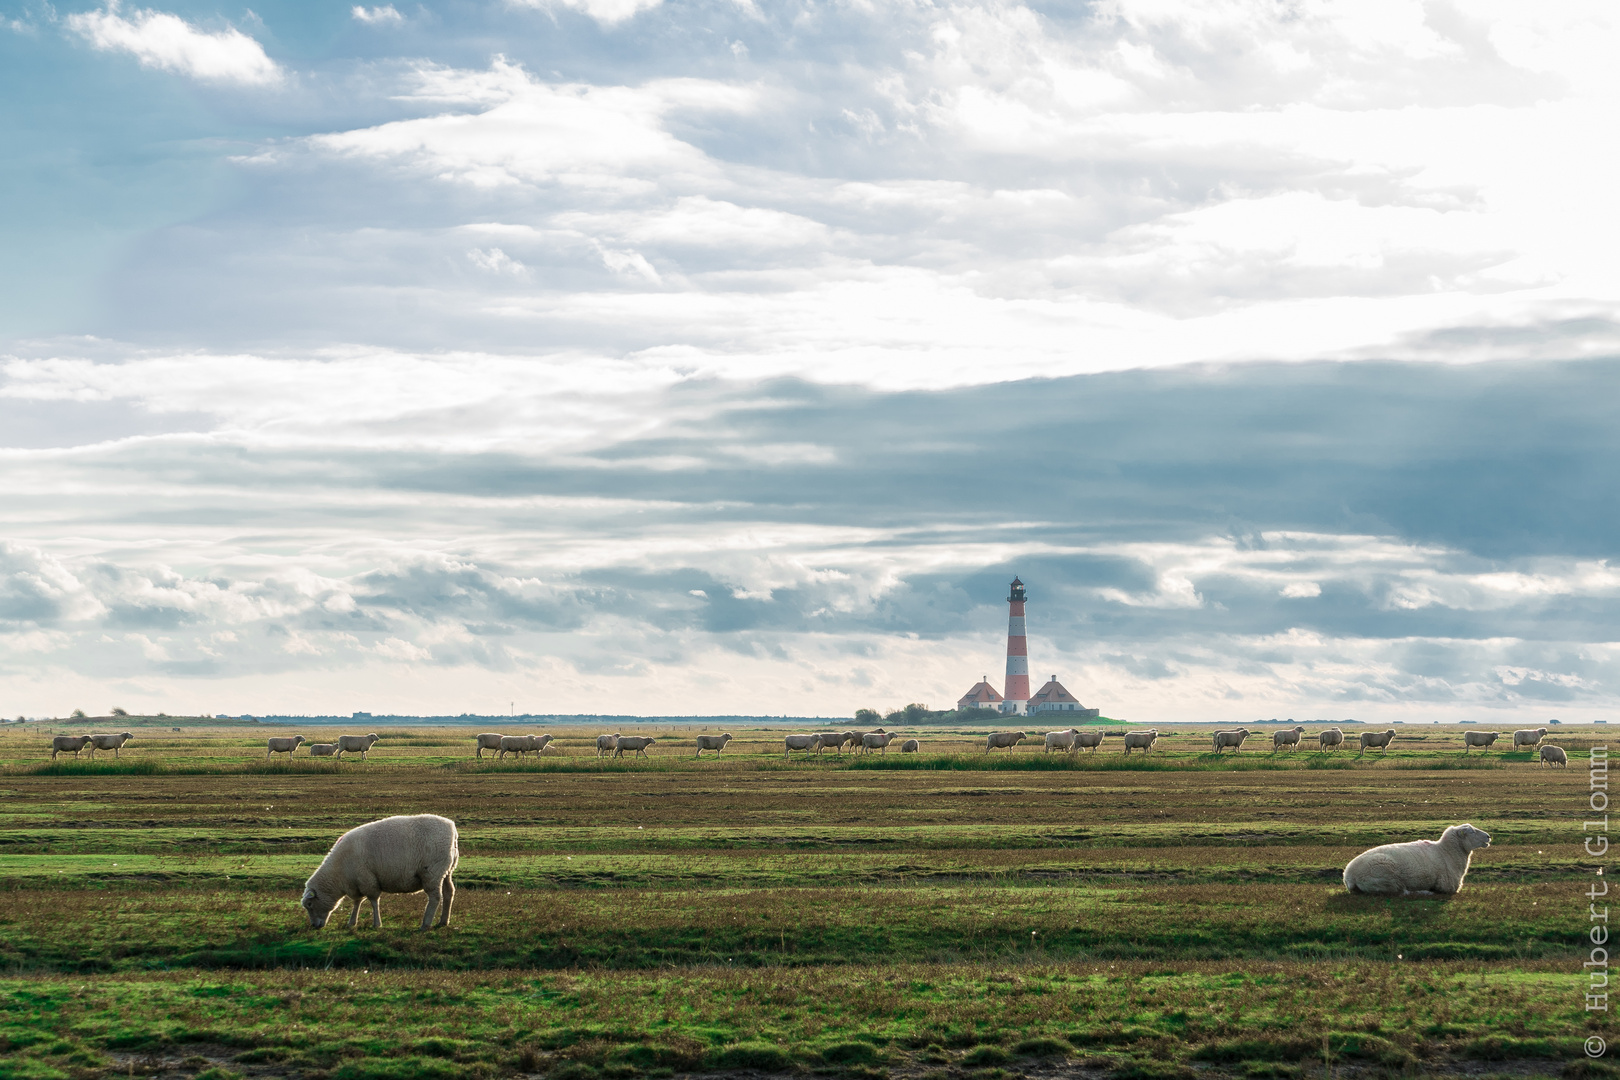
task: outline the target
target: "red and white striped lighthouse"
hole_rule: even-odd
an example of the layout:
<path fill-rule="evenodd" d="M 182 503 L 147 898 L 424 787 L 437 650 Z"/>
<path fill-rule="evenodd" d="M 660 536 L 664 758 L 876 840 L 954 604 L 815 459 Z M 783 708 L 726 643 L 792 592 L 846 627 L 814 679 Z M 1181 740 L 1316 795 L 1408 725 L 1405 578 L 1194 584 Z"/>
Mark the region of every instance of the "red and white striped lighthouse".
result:
<path fill-rule="evenodd" d="M 1025 621 L 1025 589 L 1023 583 L 1015 577 L 1008 600 L 1010 605 L 1004 701 L 1001 707 L 1003 712 L 1024 715 L 1030 695 L 1027 644 Z"/>

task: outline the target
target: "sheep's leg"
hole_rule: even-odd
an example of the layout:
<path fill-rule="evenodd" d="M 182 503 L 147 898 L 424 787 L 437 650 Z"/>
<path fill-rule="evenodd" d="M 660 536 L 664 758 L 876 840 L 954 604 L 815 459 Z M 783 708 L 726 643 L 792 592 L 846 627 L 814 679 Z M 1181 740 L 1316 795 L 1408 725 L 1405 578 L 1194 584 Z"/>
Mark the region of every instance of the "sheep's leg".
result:
<path fill-rule="evenodd" d="M 371 903 L 373 923 L 373 929 L 381 929 L 380 908 L 380 895 L 373 895 L 369 898 Z"/>
<path fill-rule="evenodd" d="M 362 898 L 358 896 L 351 896 L 352 906 L 351 914 L 348 923 L 348 928 L 351 932 L 356 929 L 361 905 Z"/>
<path fill-rule="evenodd" d="M 450 872 L 447 872 L 441 882 L 442 904 L 439 921 L 439 927 L 449 927 L 455 889 Z"/>
<path fill-rule="evenodd" d="M 429 930 L 433 924 L 433 918 L 441 899 L 441 889 L 439 885 L 425 887 L 426 903 L 421 922 L 421 930 Z"/>

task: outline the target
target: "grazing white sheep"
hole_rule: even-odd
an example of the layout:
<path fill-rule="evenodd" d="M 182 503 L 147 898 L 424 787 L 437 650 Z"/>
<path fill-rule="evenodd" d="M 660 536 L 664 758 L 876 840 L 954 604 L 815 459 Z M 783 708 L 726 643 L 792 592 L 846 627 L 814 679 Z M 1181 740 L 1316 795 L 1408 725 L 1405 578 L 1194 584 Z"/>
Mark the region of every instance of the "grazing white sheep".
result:
<path fill-rule="evenodd" d="M 1488 747 L 1494 744 L 1500 733 L 1493 732 L 1469 731 L 1464 733 L 1465 753 L 1471 748 L 1476 746 L 1483 747 Z"/>
<path fill-rule="evenodd" d="M 734 736 L 729 733 L 724 733 L 718 736 L 700 735 L 696 736 L 696 744 L 697 752 L 694 756 L 699 756 L 706 750 L 712 750 L 719 756 L 722 752 L 724 747 Z"/>
<path fill-rule="evenodd" d="M 887 747 L 891 741 L 897 737 L 897 733 L 870 733 L 862 736 L 861 743 L 863 753 L 868 753 L 874 749 L 881 749 L 885 756 Z"/>
<path fill-rule="evenodd" d="M 1396 734 L 1395 729 L 1388 729 L 1381 733 L 1366 732 L 1360 733 L 1360 749 L 1357 754 L 1364 753 L 1368 747 L 1380 748 L 1381 753 L 1387 753 L 1387 748 Z"/>
<path fill-rule="evenodd" d="M 916 753 L 920 752 L 920 743 L 918 739 L 913 738 L 904 741 L 900 748 L 902 753 Z"/>
<path fill-rule="evenodd" d="M 824 749 L 830 748 L 834 749 L 836 754 L 841 755 L 841 746 L 850 741 L 850 732 L 823 732 L 816 735 L 819 741 L 815 751 L 818 757 Z"/>
<path fill-rule="evenodd" d="M 1319 733 L 1319 744 L 1321 751 L 1341 746 L 1345 740 L 1342 730 L 1335 728 L 1329 728 Z"/>
<path fill-rule="evenodd" d="M 1218 753 L 1225 747 L 1232 747 L 1235 752 L 1240 752 L 1243 743 L 1251 733 L 1245 728 L 1226 731 L 1218 731 L 1213 734 L 1213 752 Z"/>
<path fill-rule="evenodd" d="M 1124 738 L 1124 753 L 1129 754 L 1132 749 L 1140 749 L 1145 753 L 1150 751 L 1158 736 L 1156 729 L 1150 729 L 1146 731 L 1136 731 L 1126 732 Z"/>
<path fill-rule="evenodd" d="M 311 743 L 309 747 L 311 757 L 336 757 L 338 750 L 338 745 L 335 743 Z"/>
<path fill-rule="evenodd" d="M 77 759 L 80 751 L 91 743 L 91 735 L 83 736 L 53 736 L 51 754 L 52 760 L 56 760 L 58 753 L 63 752 L 72 752 Z"/>
<path fill-rule="evenodd" d="M 1345 869 L 1343 879 L 1346 888 L 1352 892 L 1383 895 L 1426 894 L 1451 895 L 1460 891 L 1469 866 L 1472 851 L 1489 845 L 1491 836 L 1469 823 L 1448 827 L 1438 841 L 1424 840 L 1383 845 L 1369 850 L 1352 859 Z"/>
<path fill-rule="evenodd" d="M 1514 751 L 1518 750 L 1522 746 L 1527 746 L 1533 748 L 1538 745 L 1547 732 L 1546 727 L 1534 729 L 1522 729 L 1514 731 Z"/>
<path fill-rule="evenodd" d="M 1105 734 L 1101 729 L 1090 732 L 1077 732 L 1075 740 L 1076 749 L 1085 748 L 1095 752 L 1101 744 Z"/>
<path fill-rule="evenodd" d="M 1540 760 L 1543 765 L 1552 764 L 1567 767 L 1567 755 L 1563 748 L 1548 744 L 1540 747 Z"/>
<path fill-rule="evenodd" d="M 785 750 L 784 759 L 788 759 L 793 751 L 810 751 L 819 749 L 821 737 L 816 734 L 796 734 L 785 736 L 784 741 Z"/>
<path fill-rule="evenodd" d="M 113 750 L 116 759 L 119 755 L 119 749 L 133 737 L 130 732 L 124 732 L 116 734 L 93 734 L 89 736 L 90 742 L 89 746 L 90 754 L 93 760 L 96 750 Z"/>
<path fill-rule="evenodd" d="M 648 756 L 645 751 L 655 743 L 656 739 L 652 737 L 620 736 L 616 743 L 614 757 L 621 757 L 625 750 L 632 750 L 632 757 L 638 755 L 644 757 Z"/>
<path fill-rule="evenodd" d="M 353 736 L 343 735 L 338 737 L 337 746 L 337 756 L 339 757 L 346 752 L 359 752 L 365 761 L 369 750 L 381 737 L 375 733 L 370 733 L 364 736 Z"/>
<path fill-rule="evenodd" d="M 348 926 L 355 929 L 363 897 L 371 900 L 374 928 L 381 928 L 379 900 L 382 893 L 408 894 L 425 891 L 428 900 L 421 923 L 422 930 L 432 927 L 435 910 L 443 902 L 438 926 L 449 926 L 454 894 L 452 873 L 459 859 L 457 828 L 452 820 L 436 815 L 424 815 L 394 816 L 363 824 L 341 835 L 306 884 L 301 903 L 314 930 L 324 926 L 331 913 L 346 896 L 354 903 Z"/>
<path fill-rule="evenodd" d="M 1050 753 L 1055 749 L 1071 754 L 1075 748 L 1078 729 L 1071 728 L 1046 733 L 1044 737 L 1044 746 L 1043 753 Z"/>
<path fill-rule="evenodd" d="M 526 752 L 537 749 L 532 735 L 523 735 L 521 736 L 501 736 L 498 745 L 498 760 L 503 759 L 507 753 L 513 753 L 521 759 Z"/>
<path fill-rule="evenodd" d="M 1278 730 L 1273 733 L 1273 754 L 1283 746 L 1298 747 L 1304 729 L 1301 725 L 1289 730 Z"/>
<path fill-rule="evenodd" d="M 617 749 L 617 744 L 620 737 L 619 733 L 598 735 L 596 742 L 596 755 L 600 757 Z"/>
<path fill-rule="evenodd" d="M 267 747 L 267 761 L 274 753 L 283 752 L 291 756 L 294 752 L 305 740 L 302 735 L 290 737 L 277 737 L 268 739 Z"/>
<path fill-rule="evenodd" d="M 986 753 L 994 749 L 1005 748 L 1011 753 L 1014 747 L 1021 741 L 1028 737 L 1026 732 L 1021 731 L 1016 732 L 1000 732 L 990 733 L 987 738 Z"/>
<path fill-rule="evenodd" d="M 481 733 L 476 736 L 476 757 L 481 759 L 484 750 L 499 751 L 503 736 L 497 733 Z"/>

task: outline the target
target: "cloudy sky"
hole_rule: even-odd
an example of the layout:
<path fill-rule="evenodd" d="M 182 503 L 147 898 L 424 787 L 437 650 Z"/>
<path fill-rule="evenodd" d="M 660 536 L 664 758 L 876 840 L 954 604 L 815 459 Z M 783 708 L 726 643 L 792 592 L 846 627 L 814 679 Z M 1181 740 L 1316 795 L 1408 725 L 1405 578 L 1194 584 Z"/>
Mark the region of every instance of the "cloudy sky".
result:
<path fill-rule="evenodd" d="M 1056 674 L 1087 704 L 1131 720 L 1600 718 L 1620 704 L 1620 275 L 1614 185 L 1620 15 L 1606 2 L 772 0 L 449 0 L 378 5 L 0 1 L 0 712 L 499 712 L 846 715 L 858 707 L 950 703 L 986 672 L 999 684 L 1008 579 L 1029 583 L 1032 674 Z"/>

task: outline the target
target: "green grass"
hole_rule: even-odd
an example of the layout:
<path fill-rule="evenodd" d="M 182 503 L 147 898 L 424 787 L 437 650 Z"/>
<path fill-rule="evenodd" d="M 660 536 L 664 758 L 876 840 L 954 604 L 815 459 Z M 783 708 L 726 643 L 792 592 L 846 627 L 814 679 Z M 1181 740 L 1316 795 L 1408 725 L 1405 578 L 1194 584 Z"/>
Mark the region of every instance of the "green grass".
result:
<path fill-rule="evenodd" d="M 742 731 L 722 759 L 692 760 L 689 734 L 660 732 L 652 760 L 596 760 L 584 732 L 562 733 L 562 757 L 477 762 L 468 731 L 392 732 L 367 761 L 263 760 L 262 731 L 139 732 L 120 760 L 41 762 L 38 748 L 0 738 L 0 1075 L 83 1079 L 165 1066 L 173 1076 L 488 1077 L 527 1071 L 555 1080 L 655 1080 L 678 1072 L 749 1069 L 875 1080 L 1006 1080 L 1063 1062 L 1092 1076 L 1312 1077 L 1333 1068 L 1418 1075 L 1484 1062 L 1519 1075 L 1556 1074 L 1591 1028 L 1577 989 L 1587 886 L 1599 864 L 1578 846 L 1586 776 L 1575 753 L 1569 771 L 1540 770 L 1526 753 L 1462 757 L 1445 731 L 1403 734 L 1388 757 L 1257 751 L 1214 757 L 1196 733 L 1170 736 L 1150 755 L 980 754 L 970 733 L 928 733 L 924 754 L 781 760 L 778 734 Z M 427 811 L 454 817 L 462 836 L 455 920 L 450 931 L 417 932 L 421 897 L 385 897 L 383 927 L 306 929 L 297 902 L 302 883 L 343 829 L 386 814 Z M 1455 899 L 1350 897 L 1337 880 L 1346 860 L 1372 844 L 1429 836 L 1466 819 L 1494 835 Z"/>

